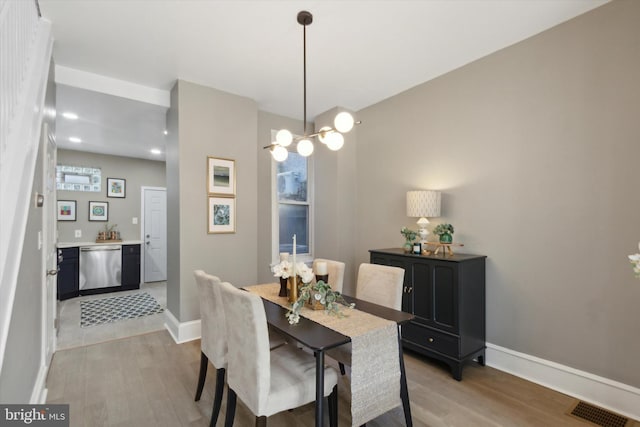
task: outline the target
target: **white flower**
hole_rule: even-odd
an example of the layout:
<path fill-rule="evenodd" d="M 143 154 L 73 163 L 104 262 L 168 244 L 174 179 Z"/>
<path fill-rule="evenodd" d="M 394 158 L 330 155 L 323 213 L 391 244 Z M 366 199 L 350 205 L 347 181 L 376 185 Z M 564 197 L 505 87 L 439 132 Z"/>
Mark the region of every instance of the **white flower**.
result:
<path fill-rule="evenodd" d="M 291 273 L 292 264 L 288 261 L 284 260 L 286 261 L 282 261 L 278 264 L 273 265 L 271 269 L 274 274 L 274 277 L 280 277 L 286 279 L 290 277 Z"/>
<path fill-rule="evenodd" d="M 634 273 L 637 278 L 640 278 L 640 253 L 635 253 L 637 254 L 628 255 L 630 262 L 634 265 L 633 269 Z M 640 242 L 639 244 L 639 250 L 640 248 Z"/>
<path fill-rule="evenodd" d="M 313 280 L 314 276 L 312 269 L 308 267 L 305 263 L 301 262 L 300 262 L 296 264 L 296 274 L 301 277 L 303 283 L 308 284 L 306 283 L 310 283 Z"/>

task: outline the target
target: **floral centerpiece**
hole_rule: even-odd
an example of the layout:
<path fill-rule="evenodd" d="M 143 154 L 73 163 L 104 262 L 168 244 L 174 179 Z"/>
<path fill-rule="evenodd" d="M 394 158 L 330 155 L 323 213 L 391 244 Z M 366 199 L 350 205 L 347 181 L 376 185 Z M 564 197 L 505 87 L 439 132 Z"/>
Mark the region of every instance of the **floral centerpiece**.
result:
<path fill-rule="evenodd" d="M 282 260 L 281 262 L 272 266 L 271 269 L 274 274 L 274 277 L 278 277 L 284 279 L 289 278 L 292 272 L 292 263 L 287 260 Z"/>
<path fill-rule="evenodd" d="M 630 261 L 633 265 L 633 269 L 634 273 L 637 278 L 640 278 L 640 253 L 636 253 L 636 254 L 629 255 L 628 257 Z M 639 250 L 640 248 L 640 242 L 639 244 Z"/>
<path fill-rule="evenodd" d="M 414 241 L 417 237 L 418 233 L 416 231 L 406 228 L 408 227 L 404 227 L 401 229 L 401 233 L 405 238 L 405 243 L 403 247 L 404 251 L 408 253 L 412 251 L 413 247 L 413 243 Z"/>
<path fill-rule="evenodd" d="M 439 224 L 434 228 L 433 233 L 439 236 L 440 243 L 452 243 L 452 234 L 454 233 L 454 229 L 453 225 L 446 223 L 442 224 Z"/>
<path fill-rule="evenodd" d="M 286 316 L 290 324 L 298 324 L 300 317 L 300 311 L 306 302 L 311 303 L 319 302 L 323 306 L 326 313 L 342 317 L 344 316 L 340 309 L 340 305 L 344 305 L 353 308 L 355 304 L 350 304 L 345 301 L 340 292 L 335 291 L 327 284 L 323 280 L 313 283 L 314 273 L 305 263 L 296 263 L 296 272 L 301 278 L 303 285 L 298 289 L 299 293 L 296 301 L 292 305 Z"/>

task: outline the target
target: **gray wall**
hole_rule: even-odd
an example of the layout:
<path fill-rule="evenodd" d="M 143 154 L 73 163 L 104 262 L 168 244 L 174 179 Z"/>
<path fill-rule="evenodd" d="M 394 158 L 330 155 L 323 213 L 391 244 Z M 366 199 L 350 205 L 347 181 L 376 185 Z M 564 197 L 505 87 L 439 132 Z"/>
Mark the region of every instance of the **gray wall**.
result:
<path fill-rule="evenodd" d="M 169 205 L 168 227 L 179 227 L 178 241 L 180 254 L 179 266 L 174 262 L 169 263 L 168 282 L 168 308 L 179 321 L 184 322 L 200 318 L 198 298 L 192 271 L 202 269 L 238 286 L 256 284 L 257 240 L 257 159 L 256 140 L 258 116 L 256 101 L 180 80 L 173 89 L 172 103 L 169 113 L 169 132 L 178 131 L 178 139 L 170 138 L 168 177 L 173 181 L 167 186 Z M 232 234 L 207 234 L 207 203 L 206 172 L 208 155 L 235 160 L 236 176 L 236 232 Z M 179 299 L 179 312 L 175 312 L 176 295 Z M 175 121 L 173 114 L 177 114 L 177 125 Z M 175 247 L 170 253 L 175 253 Z"/>
<path fill-rule="evenodd" d="M 272 143 L 271 131 L 285 128 L 296 134 L 303 134 L 303 121 L 292 119 L 259 110 L 258 115 L 257 145 L 258 163 L 258 177 L 257 181 L 258 199 L 258 210 L 259 214 L 257 220 L 258 233 L 257 238 L 257 279 L 259 283 L 268 283 L 276 281 L 270 270 L 270 265 L 277 260 L 272 259 L 272 196 L 271 179 L 272 157 L 269 151 L 262 148 Z"/>
<path fill-rule="evenodd" d="M 402 245 L 401 226 L 415 227 L 416 218 L 405 217 L 405 192 L 414 189 L 442 190 L 442 217 L 432 222 L 451 222 L 456 228 L 454 240 L 465 244 L 464 252 L 487 254 L 487 340 L 491 343 L 639 387 L 640 373 L 636 366 L 640 347 L 637 330 L 640 321 L 640 282 L 634 278 L 626 255 L 636 252 L 640 233 L 638 183 L 640 119 L 640 51 L 640 1 L 615 1 L 568 22 L 359 112 L 363 124 L 358 130 L 357 170 L 358 210 L 356 259 L 368 260 L 368 249 Z"/>
<path fill-rule="evenodd" d="M 116 224 L 123 240 L 139 240 L 141 236 L 140 230 L 141 218 L 141 186 L 165 187 L 166 183 L 165 170 L 165 162 L 100 154 L 69 150 L 58 150 L 57 164 L 77 166 L 97 167 L 101 168 L 102 183 L 102 192 L 91 192 L 57 191 L 57 200 L 77 200 L 77 221 L 58 221 L 58 242 L 83 242 L 94 241 L 97 237 L 97 233 L 104 230 L 105 222 L 98 222 L 88 221 L 88 207 L 89 201 L 100 201 L 109 203 L 108 217 L 108 224 L 112 225 Z M 106 197 L 107 185 L 107 178 L 121 178 L 126 179 L 126 198 L 110 198 Z M 73 232 L 78 229 L 82 230 L 82 237 L 76 239 Z M 132 224 L 132 217 L 138 217 L 138 224 Z"/>
<path fill-rule="evenodd" d="M 0 377 L 0 403 L 29 403 L 31 398 L 40 368 L 43 363 L 41 359 L 42 345 L 42 292 L 44 267 L 42 260 L 42 252 L 37 246 L 38 234 L 43 228 L 43 208 L 37 208 L 31 202 L 29 210 L 18 276 L 15 296 L 3 365 Z M 44 153 L 40 142 L 36 163 L 30 200 L 34 200 L 36 193 L 44 194 L 42 165 Z M 51 60 L 45 96 L 45 111 L 55 110 L 55 87 L 54 64 Z M 42 120 L 47 123 L 50 134 L 55 135 L 55 121 L 46 113 Z"/>

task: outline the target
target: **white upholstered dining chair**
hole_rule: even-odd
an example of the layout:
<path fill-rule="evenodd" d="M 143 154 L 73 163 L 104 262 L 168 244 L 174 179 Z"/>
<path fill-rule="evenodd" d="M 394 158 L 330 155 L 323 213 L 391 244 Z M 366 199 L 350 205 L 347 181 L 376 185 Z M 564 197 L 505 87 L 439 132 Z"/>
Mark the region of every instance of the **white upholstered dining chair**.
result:
<path fill-rule="evenodd" d="M 225 379 L 225 370 L 227 366 L 227 345 L 225 319 L 219 288 L 221 282 L 218 277 L 207 274 L 201 270 L 195 270 L 194 274 L 199 294 L 201 321 L 201 358 L 200 369 L 195 401 L 199 401 L 203 390 L 209 359 L 216 368 L 216 385 L 213 410 L 210 425 L 215 426 L 220 410 Z"/>
<path fill-rule="evenodd" d="M 375 264 L 362 263 L 359 268 L 356 286 L 356 298 L 376 304 L 397 310 L 401 310 L 402 306 L 402 296 L 405 270 L 401 268 L 390 266 Z M 344 365 L 350 365 L 351 361 L 351 344 L 349 343 L 328 351 L 327 355 L 338 361 L 341 374 L 345 375 L 345 369 Z"/>
<path fill-rule="evenodd" d="M 329 278 L 328 280 L 329 284 L 333 290 L 342 293 L 345 268 L 345 263 L 337 261 L 325 259 L 318 258 L 314 259 L 312 268 L 314 272 L 317 272 L 317 262 L 325 262 L 327 265 L 327 270 Z"/>
<path fill-rule="evenodd" d="M 227 366 L 227 335 L 225 315 L 222 299 L 220 292 L 221 281 L 218 277 L 208 274 L 201 270 L 195 270 L 194 275 L 199 294 L 201 321 L 201 358 L 199 376 L 195 400 L 199 402 L 204 387 L 209 359 L 216 369 L 216 386 L 211 420 L 210 425 L 215 426 L 220 411 L 225 381 L 225 373 Z M 280 335 L 272 333 L 268 336 L 270 349 L 276 348 L 281 345 L 285 344 L 285 340 Z"/>
<path fill-rule="evenodd" d="M 258 296 L 236 288 L 224 281 L 220 286 L 220 291 L 224 304 L 228 342 L 228 389 L 225 426 L 232 427 L 235 415 L 236 397 L 240 399 L 256 417 L 256 426 L 266 426 L 266 418 L 276 413 L 301 406 L 315 400 L 315 358 L 295 346 L 285 345 L 269 351 L 269 345 L 266 316 L 262 299 Z M 333 368 L 326 367 L 324 373 L 324 397 L 329 396 L 329 407 L 331 426 L 337 426 L 337 373 Z"/>

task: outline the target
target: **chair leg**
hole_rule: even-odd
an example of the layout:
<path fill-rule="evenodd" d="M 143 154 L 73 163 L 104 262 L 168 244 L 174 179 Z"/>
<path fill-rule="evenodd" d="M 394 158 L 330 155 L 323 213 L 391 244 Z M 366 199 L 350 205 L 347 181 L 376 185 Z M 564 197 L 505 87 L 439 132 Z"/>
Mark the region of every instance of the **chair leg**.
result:
<path fill-rule="evenodd" d="M 338 427 L 338 389 L 336 384 L 333 389 L 331 393 L 328 398 L 328 406 L 330 423 L 330 427 Z"/>
<path fill-rule="evenodd" d="M 210 427 L 215 427 L 219 414 L 221 406 L 224 387 L 225 379 L 225 368 L 221 368 L 216 370 L 216 387 L 214 400 L 214 404 L 210 423 Z"/>
<path fill-rule="evenodd" d="M 339 362 L 339 367 L 341 375 L 343 375 L 343 377 L 346 373 L 345 369 L 345 365 L 341 362 Z"/>
<path fill-rule="evenodd" d="M 266 427 L 267 425 L 267 417 L 265 416 L 256 416 L 255 423 L 255 427 Z"/>
<path fill-rule="evenodd" d="M 204 385 L 208 366 L 208 357 L 201 351 L 201 357 L 199 377 L 196 394 L 195 401 L 199 401 L 200 400 Z"/>
<path fill-rule="evenodd" d="M 236 403 L 236 399 L 237 397 L 235 392 L 229 387 L 227 398 L 226 414 L 225 421 L 225 427 L 232 427 L 233 425 L 235 415 Z"/>

